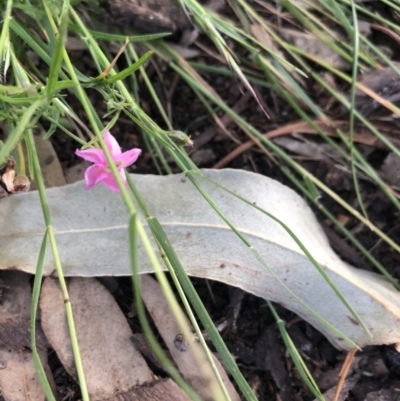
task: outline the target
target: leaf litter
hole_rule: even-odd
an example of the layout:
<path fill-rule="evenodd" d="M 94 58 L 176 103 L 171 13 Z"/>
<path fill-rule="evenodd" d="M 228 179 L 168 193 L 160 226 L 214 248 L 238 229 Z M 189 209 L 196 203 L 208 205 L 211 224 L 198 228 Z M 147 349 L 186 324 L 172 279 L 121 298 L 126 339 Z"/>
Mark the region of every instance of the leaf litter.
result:
<path fill-rule="evenodd" d="M 95 252 L 101 261 L 97 263 L 95 257 L 90 260 L 81 260 L 80 257 L 87 252 L 80 252 L 78 245 L 81 241 L 79 235 L 88 235 L 87 227 L 90 227 L 89 231 L 96 234 L 101 233 L 102 230 L 110 228 L 108 224 L 112 222 L 111 231 L 120 246 L 121 241 L 125 241 L 118 231 L 125 231 L 124 221 L 118 221 L 118 217 L 124 216 L 123 204 L 118 205 L 118 200 L 114 197 L 101 186 L 91 191 L 84 191 L 82 182 L 71 185 L 53 189 L 48 191 L 54 224 L 62 257 L 67 274 L 76 275 L 124 274 L 129 272 L 129 261 L 123 259 L 122 255 L 115 255 L 110 247 L 110 236 L 107 241 L 92 238 L 88 241 L 98 244 L 97 251 L 102 249 L 101 243 L 105 244 L 104 248 L 113 260 L 108 263 L 104 252 Z M 181 241 L 183 237 L 187 237 L 188 230 L 178 235 L 177 250 L 190 249 L 190 255 L 183 255 L 184 265 L 189 266 L 188 273 L 198 276 L 217 279 L 232 285 L 238 285 L 247 290 L 263 297 L 267 296 L 268 291 L 275 293 L 280 284 L 273 284 L 269 290 L 260 283 L 260 274 L 266 274 L 264 267 L 255 274 L 257 285 L 251 289 L 244 284 L 248 280 L 249 266 L 250 255 L 232 254 L 231 249 L 226 257 L 219 251 L 213 262 L 212 254 L 206 242 L 196 239 L 196 234 L 191 228 L 188 242 Z M 196 216 L 200 216 L 203 223 L 205 217 L 204 210 L 205 206 L 195 193 L 193 195 L 193 189 L 189 183 L 182 182 L 182 176 L 168 177 L 157 177 L 151 176 L 141 177 L 136 175 L 134 177 L 142 193 L 148 193 L 152 209 L 169 231 L 168 227 L 173 227 L 178 221 L 187 219 L 195 227 Z M 252 174 L 230 170 L 217 172 L 210 171 L 206 174 L 217 181 L 220 175 L 220 182 L 225 185 L 240 182 L 240 188 L 234 185 L 231 189 L 239 193 L 243 191 L 261 207 L 266 203 L 271 207 L 276 207 L 275 214 L 287 215 L 284 211 L 297 209 L 300 217 L 296 219 L 294 212 L 290 217 L 290 227 L 294 227 L 297 221 L 301 229 L 300 237 L 312 250 L 320 247 L 308 243 L 309 239 L 301 235 L 305 230 L 304 224 L 306 220 L 309 227 L 316 223 L 314 217 L 299 197 L 286 188 L 272 180 Z M 5 223 L 9 221 L 4 227 L 3 236 L 13 240 L 4 248 L 9 251 L 1 254 L 4 268 L 6 259 L 6 253 L 11 252 L 11 258 L 15 260 L 16 252 L 22 244 L 31 245 L 32 249 L 24 249 L 28 252 L 23 254 L 25 270 L 31 271 L 37 257 L 34 249 L 38 249 L 34 243 L 36 234 L 41 239 L 39 235 L 42 225 L 40 205 L 37 203 L 35 191 L 19 196 L 2 200 L 1 217 Z M 42 313 L 42 321 L 44 326 L 57 328 L 56 337 L 65 332 L 60 343 L 63 347 L 67 343 L 68 333 L 65 326 L 64 307 L 62 299 L 58 307 L 62 322 L 58 324 L 47 322 L 47 314 L 55 318 L 54 309 L 55 301 L 46 301 L 43 297 L 41 301 Z M 218 199 L 221 204 L 226 204 L 227 211 L 235 210 L 239 216 L 243 216 L 240 204 L 225 199 L 226 194 L 214 189 L 208 188 L 213 198 Z M 71 357 L 65 349 L 59 351 L 57 342 L 52 342 L 53 335 L 45 332 L 67 370 L 73 375 L 73 366 Z M 165 185 L 171 195 L 165 197 L 157 203 L 152 192 L 155 188 L 159 188 Z M 255 224 L 255 220 L 261 217 L 248 215 L 246 221 L 251 232 L 258 227 L 269 226 L 271 222 L 261 222 L 261 224 Z M 75 302 L 78 308 L 86 309 L 89 300 L 81 296 L 87 291 L 77 291 Z M 289 253 L 293 252 L 293 246 L 287 244 L 288 238 L 278 230 L 278 235 L 280 246 L 285 245 Z M 31 218 L 28 224 L 18 222 L 19 213 L 25 213 L 24 208 L 28 207 Z M 94 343 L 99 344 L 98 339 L 81 340 L 83 349 L 87 346 L 92 350 Z M 176 201 L 174 186 L 180 186 L 181 201 Z M 336 306 L 332 307 L 331 301 L 323 294 L 330 308 L 328 313 L 332 316 L 332 310 L 341 309 Z M 216 243 L 212 236 L 199 233 L 200 238 L 207 238 L 215 247 Z M 391 294 L 390 286 L 382 282 L 382 293 Z M 101 313 L 100 322 L 110 322 L 107 313 Z M 86 326 L 88 321 L 95 326 L 91 319 L 94 314 L 90 313 L 90 318 L 84 316 L 82 320 Z M 323 244 L 325 240 L 318 227 L 311 237 L 321 236 Z M 71 249 L 74 249 L 74 263 L 70 264 L 67 256 L 71 254 Z M 52 261 L 47 260 L 47 275 L 52 272 Z M 385 317 L 381 316 L 381 321 L 386 320 L 386 324 L 391 325 L 391 329 L 396 328 L 396 324 L 392 324 Z M 211 217 L 212 223 L 210 227 L 219 228 L 220 222 L 216 226 L 215 217 Z M 196 259 L 195 272 L 190 272 L 190 265 Z M 106 297 L 99 297 L 105 299 L 107 304 L 114 301 L 110 295 Z M 70 240 L 66 241 L 61 240 L 64 235 L 72 236 Z M 7 204 L 12 205 L 14 212 L 9 214 Z M 241 277 L 236 274 L 243 269 L 246 274 Z M 229 243 L 233 239 L 222 238 L 223 243 Z M 378 277 L 372 274 L 371 278 L 374 282 L 374 287 L 378 286 L 374 280 Z M 289 201 L 289 205 L 285 205 L 290 194 L 294 199 Z M 95 217 L 99 215 L 101 209 L 102 215 L 101 222 Z M 67 215 L 70 210 L 75 210 L 74 216 Z M 231 262 L 242 260 L 241 266 Z M 266 188 L 266 193 L 261 193 L 259 188 Z M 266 197 L 267 193 L 276 197 L 275 199 Z M 81 210 L 85 216 L 77 214 L 76 210 Z M 103 269 L 106 265 L 110 269 L 106 273 Z M 173 240 L 174 236 L 173 231 L 168 233 Z M 291 264 L 285 256 L 285 265 Z M 51 309 L 46 315 L 46 305 Z M 170 217 L 170 223 L 165 219 L 166 215 Z M 55 283 L 55 279 L 48 279 L 50 283 Z M 46 283 L 42 292 L 46 294 Z M 213 271 L 224 273 L 218 274 L 213 275 Z M 73 208 L 71 208 L 71 201 L 75 202 Z M 276 250 L 272 250 L 270 254 L 276 254 Z M 287 294 L 285 294 L 284 302 L 287 302 Z M 269 235 L 263 234 L 267 238 L 271 236 L 272 231 Z M 303 272 L 307 276 L 310 281 L 309 273 Z M 289 193 L 277 191 L 278 188 Z M 162 184 L 160 180 L 164 180 L 166 184 Z M 82 197 L 82 205 L 78 202 Z M 196 245 L 200 251 L 196 253 Z M 331 257 L 331 251 L 326 247 Z M 115 260 L 120 260 L 117 266 Z M 74 301 L 72 293 L 70 300 Z M 70 207 L 64 206 L 63 201 Z M 231 270 L 235 273 L 232 278 Z M 29 244 L 25 241 L 29 237 Z M 101 394 L 108 394 L 102 390 Z M 156 185 L 153 180 L 159 181 Z M 240 245 L 231 245 L 235 248 Z M 268 276 L 267 282 L 272 279 Z M 357 327 L 352 322 L 351 326 Z M 103 354 L 100 359 L 105 359 Z M 245 180 L 249 180 L 248 186 Z M 243 218 L 239 218 L 242 224 Z M 110 323 L 106 323 L 107 329 Z M 84 246 L 88 243 L 86 239 Z M 297 278 L 295 282 L 299 285 Z M 15 239 L 18 242 L 12 243 Z M 202 261 L 199 266 L 199 259 Z M 273 185 L 278 185 L 275 189 Z M 279 216 L 284 220 L 284 216 Z M 205 253 L 207 257 L 203 258 Z M 7 231 L 12 228 L 11 232 Z M 347 322 L 351 322 L 345 318 Z"/>
<path fill-rule="evenodd" d="M 167 301 L 158 283 L 149 275 L 142 275 L 142 294 L 145 305 L 168 349 L 173 360 L 185 379 L 204 400 L 212 400 L 211 388 L 218 385 L 202 349 L 194 337 L 190 338 L 186 338 L 181 332 Z M 240 397 L 233 386 L 219 360 L 213 354 L 212 356 L 215 364 L 232 401 L 239 401 Z M 193 353 L 193 348 L 196 348 L 196 355 L 200 355 L 200 361 L 195 359 Z"/>
<path fill-rule="evenodd" d="M 96 279 L 71 278 L 69 285 L 69 292 L 70 300 L 73 309 L 79 347 L 88 390 L 91 400 L 97 401 L 111 399 L 120 393 L 128 393 L 133 387 L 151 383 L 154 379 L 152 374 L 145 361 L 130 339 L 132 333 L 127 321 L 115 300 L 107 290 Z M 76 377 L 74 361 L 62 294 L 57 279 L 47 278 L 43 283 L 40 305 L 42 326 L 47 338 L 63 364 L 72 377 Z"/>
<path fill-rule="evenodd" d="M 39 380 L 34 362 L 32 357 L 30 335 L 30 318 L 31 298 L 30 275 L 15 271 L 1 272 L 1 287 L 2 291 L 0 299 L 0 393 L 6 400 L 21 401 L 45 401 L 45 396 Z M 38 336 L 38 344 L 39 354 L 43 365 L 47 367 L 48 342 L 40 330 Z M 53 382 L 48 371 L 50 382 Z"/>
<path fill-rule="evenodd" d="M 387 395 L 387 392 L 385 392 L 386 390 L 379 391 L 377 390 L 375 394 L 377 395 L 375 396 L 379 396 L 378 392 L 379 392 L 381 396 L 386 395 Z M 258 163 L 260 162 L 256 160 L 257 167 L 262 169 L 262 164 Z M 366 398 L 361 396 L 361 395 L 358 395 L 359 398 L 356 399 L 363 399 Z M 315 359 L 311 356 L 313 359 L 313 363 L 315 363 Z M 362 394 L 353 392 L 353 396 L 355 394 Z M 369 379 L 369 382 L 372 382 L 372 379 Z M 247 155 L 245 155 L 244 160 L 246 159 Z M 323 355 L 328 355 L 329 353 L 325 354 Z M 372 146 L 376 146 L 375 144 Z M 284 313 L 283 311 L 283 315 L 285 315 Z M 393 125 L 392 126 L 394 129 Z M 218 295 L 217 298 L 218 300 Z M 392 394 L 394 393 L 389 393 Z M 184 101 L 186 102 L 186 100 Z M 186 103 L 185 104 L 186 107 Z M 143 166 L 142 168 L 144 168 Z M 369 366 L 368 364 L 367 366 Z M 367 394 L 366 392 L 365 394 Z M 372 394 L 371 395 L 372 397 Z"/>

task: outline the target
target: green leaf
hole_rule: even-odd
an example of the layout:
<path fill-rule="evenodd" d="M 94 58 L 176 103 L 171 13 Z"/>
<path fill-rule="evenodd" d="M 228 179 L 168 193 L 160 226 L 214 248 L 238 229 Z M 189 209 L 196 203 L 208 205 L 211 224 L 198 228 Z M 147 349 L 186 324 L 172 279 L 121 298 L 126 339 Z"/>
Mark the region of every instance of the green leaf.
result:
<path fill-rule="evenodd" d="M 52 99 L 56 90 L 56 84 L 58 79 L 59 71 L 61 67 L 63 56 L 64 50 L 65 52 L 64 43 L 67 35 L 68 21 L 68 12 L 64 11 L 62 14 L 60 19 L 61 21 L 56 41 L 56 48 L 53 56 L 53 60 L 51 66 L 49 74 L 47 89 L 47 96 L 48 100 Z"/>
<path fill-rule="evenodd" d="M 56 130 L 59 124 L 58 124 L 60 116 L 60 111 L 58 107 L 53 107 L 52 113 L 51 116 L 51 120 L 49 119 L 52 123 L 49 129 L 43 137 L 43 139 L 47 139 L 51 137 L 51 136 Z"/>
<path fill-rule="evenodd" d="M 146 60 L 151 56 L 153 52 L 149 51 L 150 52 L 145 53 L 141 58 L 129 67 L 118 73 L 106 79 L 102 72 L 97 78 L 91 78 L 89 82 L 82 83 L 82 86 L 86 88 L 103 86 L 108 84 L 112 84 L 116 82 L 120 81 L 126 78 L 141 67 Z"/>
<path fill-rule="evenodd" d="M 42 98 L 42 96 L 35 96 L 25 97 L 27 96 L 21 97 L 12 97 L 8 96 L 0 95 L 0 100 L 4 101 L 6 103 L 15 105 L 19 105 L 30 104 L 34 101 Z"/>
<path fill-rule="evenodd" d="M 54 90 L 55 88 L 55 92 L 65 89 L 66 89 L 77 86 L 75 82 L 71 80 L 65 80 L 61 81 L 57 81 Z"/>
<path fill-rule="evenodd" d="M 138 42 L 145 42 L 159 39 L 168 36 L 172 34 L 168 32 L 162 33 L 149 34 L 141 35 L 130 35 L 132 36 L 112 34 L 98 31 L 88 30 L 88 31 L 93 37 L 93 38 L 111 41 L 125 42 L 127 37 L 131 43 Z M 76 32 L 81 34 L 83 32 L 74 24 L 70 24 L 70 28 Z"/>
<path fill-rule="evenodd" d="M 148 51 L 150 52 L 145 53 L 139 60 L 129 67 L 120 72 L 105 80 L 106 85 L 107 84 L 111 84 L 124 79 L 140 68 L 140 66 L 144 64 L 151 55 L 152 55 L 153 51 Z"/>

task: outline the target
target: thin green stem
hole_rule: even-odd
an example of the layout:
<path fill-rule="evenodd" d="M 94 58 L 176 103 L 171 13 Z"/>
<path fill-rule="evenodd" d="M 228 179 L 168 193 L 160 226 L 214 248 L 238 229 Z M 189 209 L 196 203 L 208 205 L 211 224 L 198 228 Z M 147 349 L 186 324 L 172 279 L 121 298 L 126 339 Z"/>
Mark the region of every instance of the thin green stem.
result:
<path fill-rule="evenodd" d="M 31 149 L 30 153 L 33 157 L 33 167 L 39 195 L 43 211 L 44 220 L 46 225 L 50 243 L 53 254 L 54 263 L 58 277 L 64 301 L 73 354 L 74 356 L 76 369 L 82 397 L 83 401 L 89 401 L 89 397 L 83 370 L 82 362 L 80 354 L 76 330 L 73 315 L 72 308 L 65 279 L 63 273 L 61 261 L 59 255 L 54 232 L 51 222 L 50 212 L 40 166 L 33 137 L 32 130 L 27 129 L 24 135 L 27 146 Z"/>
<path fill-rule="evenodd" d="M 200 398 L 186 382 L 175 368 L 166 355 L 156 338 L 151 328 L 147 318 L 141 294 L 140 274 L 137 257 L 137 234 L 138 230 L 142 230 L 136 212 L 131 215 L 129 222 L 129 230 L 130 252 L 131 265 L 132 273 L 131 277 L 132 281 L 132 286 L 134 290 L 135 304 L 141 326 L 147 340 L 150 346 L 164 369 L 174 380 L 188 395 L 193 400 L 200 401 Z"/>
<path fill-rule="evenodd" d="M 176 267 L 172 264 L 164 250 L 167 242 L 169 246 L 171 246 L 165 234 L 156 218 L 150 214 L 150 211 L 143 200 L 132 179 L 127 175 L 130 189 L 131 189 L 143 213 L 146 217 L 148 224 L 152 231 L 154 236 L 157 240 L 157 244 L 161 253 L 162 260 L 164 261 L 174 283 L 187 314 L 191 323 L 194 328 L 204 352 L 210 365 L 219 386 L 219 389 L 211 388 L 216 400 L 222 397 L 226 400 L 229 400 L 229 395 L 211 355 L 210 351 L 204 339 L 199 326 L 197 322 L 175 271 Z M 169 287 L 169 283 L 165 279 L 164 275 L 160 271 L 160 276 L 163 283 L 162 287 L 167 286 Z M 200 369 L 202 368 L 202 360 L 201 356 L 194 355 Z M 178 305 L 171 305 L 172 312 Z M 205 369 L 204 374 L 208 373 Z M 186 334 L 191 335 L 188 331 Z"/>
<path fill-rule="evenodd" d="M 39 379 L 48 401 L 56 401 L 52 391 L 37 349 L 36 338 L 36 326 L 37 312 L 39 301 L 41 284 L 43 275 L 44 262 L 48 238 L 48 230 L 46 229 L 41 246 L 38 259 L 32 292 L 31 311 L 30 329 L 32 353 L 34 362 L 38 375 Z"/>

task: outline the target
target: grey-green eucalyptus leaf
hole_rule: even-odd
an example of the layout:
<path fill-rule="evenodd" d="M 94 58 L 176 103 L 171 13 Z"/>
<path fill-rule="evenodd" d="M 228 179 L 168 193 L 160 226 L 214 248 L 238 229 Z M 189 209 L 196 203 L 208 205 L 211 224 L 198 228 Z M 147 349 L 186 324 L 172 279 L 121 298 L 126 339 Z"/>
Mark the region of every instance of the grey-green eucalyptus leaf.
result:
<path fill-rule="evenodd" d="M 280 224 L 214 185 L 199 177 L 199 182 L 233 224 L 248 240 L 278 277 L 299 297 L 324 318 L 360 346 L 400 342 L 400 295 L 382 276 L 349 266 L 334 253 L 315 217 L 303 199 L 293 191 L 276 181 L 257 174 L 235 170 L 204 170 L 203 175 L 244 197 L 273 215 L 287 225 L 324 269 L 370 330 L 372 337 L 357 323 L 346 307 Z M 326 335 L 337 348 L 348 349 L 349 345 L 335 335 L 299 303 L 254 256 L 250 249 L 233 233 L 186 178 L 183 174 L 168 176 L 132 175 L 133 180 L 153 215 L 158 218 L 189 275 L 216 280 L 238 287 L 256 295 L 279 303 L 298 314 Z M 74 184 L 48 190 L 48 199 L 58 247 L 65 275 L 74 276 L 130 275 L 127 222 L 129 217 L 120 196 L 100 185 L 86 192 L 82 181 Z M 0 233 L 0 269 L 16 269 L 34 273 L 41 242 L 45 228 L 38 193 L 31 192 L 16 195 L 0 200 L 0 219 L 2 226 Z M 140 246 L 138 255 L 141 272 L 151 272 L 152 268 Z M 43 274 L 49 275 L 54 272 L 52 257 L 48 252 Z"/>

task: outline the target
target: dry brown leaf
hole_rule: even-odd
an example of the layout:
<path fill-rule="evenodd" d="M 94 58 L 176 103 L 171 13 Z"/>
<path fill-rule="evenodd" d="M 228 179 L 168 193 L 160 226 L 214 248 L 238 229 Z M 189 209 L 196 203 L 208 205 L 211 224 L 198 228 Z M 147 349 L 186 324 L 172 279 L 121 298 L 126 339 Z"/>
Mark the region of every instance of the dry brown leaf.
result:
<path fill-rule="evenodd" d="M 319 132 L 305 121 L 301 121 L 299 122 L 291 123 L 270 131 L 263 134 L 264 137 L 271 139 L 286 135 L 292 135 L 293 133 L 316 134 Z M 220 169 L 224 167 L 241 154 L 256 145 L 256 142 L 250 140 L 240 145 L 214 165 L 213 168 Z M 349 136 L 348 132 L 348 125 L 347 121 L 338 120 L 332 121 L 332 126 L 327 126 L 327 124 L 322 121 L 317 119 L 312 122 L 316 125 L 328 136 L 337 137 L 336 129 L 340 129 L 346 132 L 346 135 Z M 354 141 L 360 143 L 381 148 L 383 147 L 379 140 L 367 130 L 357 126 L 357 133 L 354 134 Z M 378 127 L 381 131 L 388 131 L 383 124 Z M 393 138 L 390 140 L 396 145 L 400 145 L 400 142 Z"/>
<path fill-rule="evenodd" d="M 250 27 L 251 34 L 262 44 L 267 48 L 281 56 L 283 56 L 283 55 L 275 45 L 268 32 L 259 24 L 251 24 Z"/>
<path fill-rule="evenodd" d="M 326 146 L 326 152 L 324 155 L 324 150 L 325 144 L 317 144 L 313 142 L 312 143 L 298 140 L 291 137 L 282 137 L 274 138 L 273 142 L 279 146 L 285 149 L 302 157 L 312 160 L 327 160 L 328 158 L 327 153 L 331 152 L 330 157 L 335 150 Z"/>
<path fill-rule="evenodd" d="M 30 275 L 19 272 L 3 272 L 1 276 L 1 286 L 2 292 L 0 306 L 0 340 L 1 344 L 0 349 L 0 382 L 1 394 L 6 400 L 21 401 L 37 401 L 44 400 L 45 396 L 38 378 L 30 349 L 26 348 L 30 346 L 29 322 L 30 320 L 31 288 L 29 283 Z M 46 365 L 47 357 L 47 349 L 43 348 L 39 352 L 43 364 Z"/>
<path fill-rule="evenodd" d="M 193 338 L 187 339 L 183 336 L 174 316 L 169 307 L 166 299 L 158 283 L 150 275 L 142 275 L 142 294 L 143 300 L 158 330 L 170 352 L 172 358 L 185 379 L 204 400 L 212 400 L 211 386 L 218 386 L 218 385 L 205 356 L 204 352 L 198 343 Z M 216 365 L 232 401 L 239 401 L 240 397 L 233 386 L 219 361 L 213 356 L 214 362 Z M 200 356 L 202 368 L 199 367 L 193 354 L 193 351 Z M 189 325 L 189 321 L 185 322 Z"/>
<path fill-rule="evenodd" d="M 72 36 L 68 36 L 66 39 L 65 46 L 68 52 L 78 51 L 82 51 L 86 49 L 87 48 L 83 40 L 79 37 Z"/>
<path fill-rule="evenodd" d="M 73 310 L 79 347 L 88 390 L 92 401 L 107 399 L 112 397 L 119 393 L 128 392 L 134 387 L 153 380 L 152 374 L 142 356 L 135 348 L 130 338 L 132 333 L 124 316 L 111 294 L 96 279 L 72 278 L 69 285 L 69 295 Z M 65 313 L 64 303 L 58 280 L 48 277 L 43 284 L 40 306 L 42 313 L 42 325 L 47 337 L 67 371 L 76 378 L 75 368 Z"/>
<path fill-rule="evenodd" d="M 39 158 L 42 172 L 46 187 L 54 187 L 66 185 L 66 181 L 64 177 L 62 168 L 57 155 L 50 140 L 44 140 L 43 138 L 45 131 L 41 128 L 37 128 L 40 130 L 34 136 L 34 138 L 37 154 Z M 37 188 L 32 185 L 32 189 Z"/>
<path fill-rule="evenodd" d="M 400 189 L 400 158 L 392 152 L 390 152 L 385 159 L 381 168 L 380 172 L 382 177 L 385 181 L 391 185 L 395 186 Z"/>
<path fill-rule="evenodd" d="M 284 53 L 279 50 L 274 43 L 269 33 L 264 27 L 259 24 L 251 24 L 250 29 L 251 33 L 259 42 L 283 59 L 285 59 Z M 305 80 L 295 70 L 290 64 L 282 63 L 283 67 L 290 72 L 293 77 L 305 87 Z"/>
<path fill-rule="evenodd" d="M 90 165 L 90 163 L 86 161 L 83 161 L 65 170 L 65 178 L 67 183 L 70 184 L 78 181 L 84 179 L 84 175 L 85 171 Z"/>
<path fill-rule="evenodd" d="M 191 59 L 198 57 L 201 53 L 198 49 L 194 49 L 185 45 L 184 46 L 172 43 L 171 42 L 170 46 L 175 52 L 179 54 L 179 56 L 186 60 Z"/>
<path fill-rule="evenodd" d="M 117 26 L 125 28 L 125 33 L 135 30 L 143 30 L 147 32 L 174 32 L 177 30 L 183 30 L 191 27 L 191 23 L 182 7 L 171 0 L 145 0 L 147 1 L 137 0 L 124 1 L 118 0 L 107 0 L 102 4 L 110 11 L 107 19 Z"/>
<path fill-rule="evenodd" d="M 388 92 L 392 88 L 394 84 L 397 85 L 393 88 L 398 88 L 399 83 L 400 79 L 399 75 L 390 67 L 385 67 L 385 68 L 374 70 L 365 74 L 361 76 L 360 82 L 369 88 L 378 93 L 384 92 Z M 361 90 L 357 89 L 356 92 L 357 95 L 362 95 L 363 93 Z M 394 65 L 398 68 L 400 68 L 400 63 L 394 61 Z"/>
<path fill-rule="evenodd" d="M 343 58 L 327 44 L 312 33 L 308 32 L 302 32 L 298 30 L 286 29 L 281 28 L 279 31 L 282 37 L 305 52 L 314 56 L 333 67 L 342 70 L 346 70 L 350 68 L 351 64 Z"/>
<path fill-rule="evenodd" d="M 190 399 L 178 385 L 171 379 L 167 379 L 156 383 L 151 383 L 150 385 L 146 385 L 138 387 L 126 393 L 116 395 L 103 401 L 166 401 L 164 400 L 173 401 L 190 401 Z"/>
<path fill-rule="evenodd" d="M 20 401 L 38 401 L 45 400 L 45 396 L 38 378 L 35 366 L 32 357 L 32 352 L 28 349 L 23 349 L 17 350 L 0 345 L 0 382 L 1 394 L 5 400 Z M 39 354 L 43 364 L 47 361 L 47 350 L 40 350 Z"/>
<path fill-rule="evenodd" d="M 345 362 L 344 360 L 338 379 L 338 383 L 335 392 L 335 397 L 334 395 L 333 401 L 338 401 L 342 399 L 342 395 L 348 393 L 348 389 L 346 392 L 346 386 L 345 384 L 347 375 L 348 375 L 355 361 L 355 357 L 357 350 L 358 349 L 353 349 L 346 355 Z"/>
<path fill-rule="evenodd" d="M 394 40 L 399 44 L 400 44 L 400 35 L 396 33 L 393 29 L 376 23 L 372 23 L 374 24 L 370 24 L 371 27 L 384 33 Z"/>
<path fill-rule="evenodd" d="M 346 379 L 343 385 L 342 391 L 337 401 L 346 401 L 348 398 L 349 393 L 353 388 L 356 384 L 360 378 L 359 374 L 353 376 Z M 324 399 L 327 401 L 333 401 L 335 396 L 336 388 L 337 387 L 332 387 L 332 388 L 326 391 L 323 395 Z M 317 401 L 317 399 L 313 400 Z"/>
<path fill-rule="evenodd" d="M 356 88 L 356 95 L 355 106 L 363 115 L 368 116 L 377 109 L 381 107 L 382 102 L 386 101 L 394 103 L 400 101 L 400 77 L 394 69 L 390 67 L 385 67 L 385 68 L 374 70 L 363 75 L 360 79 L 359 83 L 363 85 L 364 88 Z M 400 66 L 400 63 L 395 62 L 393 63 L 399 70 Z M 375 97 L 378 95 L 380 101 L 377 101 L 377 98 L 372 98 L 371 95 Z M 370 93 L 365 93 L 369 90 L 373 92 Z"/>
<path fill-rule="evenodd" d="M 254 352 L 256 359 L 256 368 L 269 372 L 276 385 L 279 390 L 279 398 L 283 401 L 291 399 L 291 379 L 286 364 L 287 362 L 280 344 L 281 336 L 277 326 L 271 324 L 261 335 L 256 342 Z"/>

